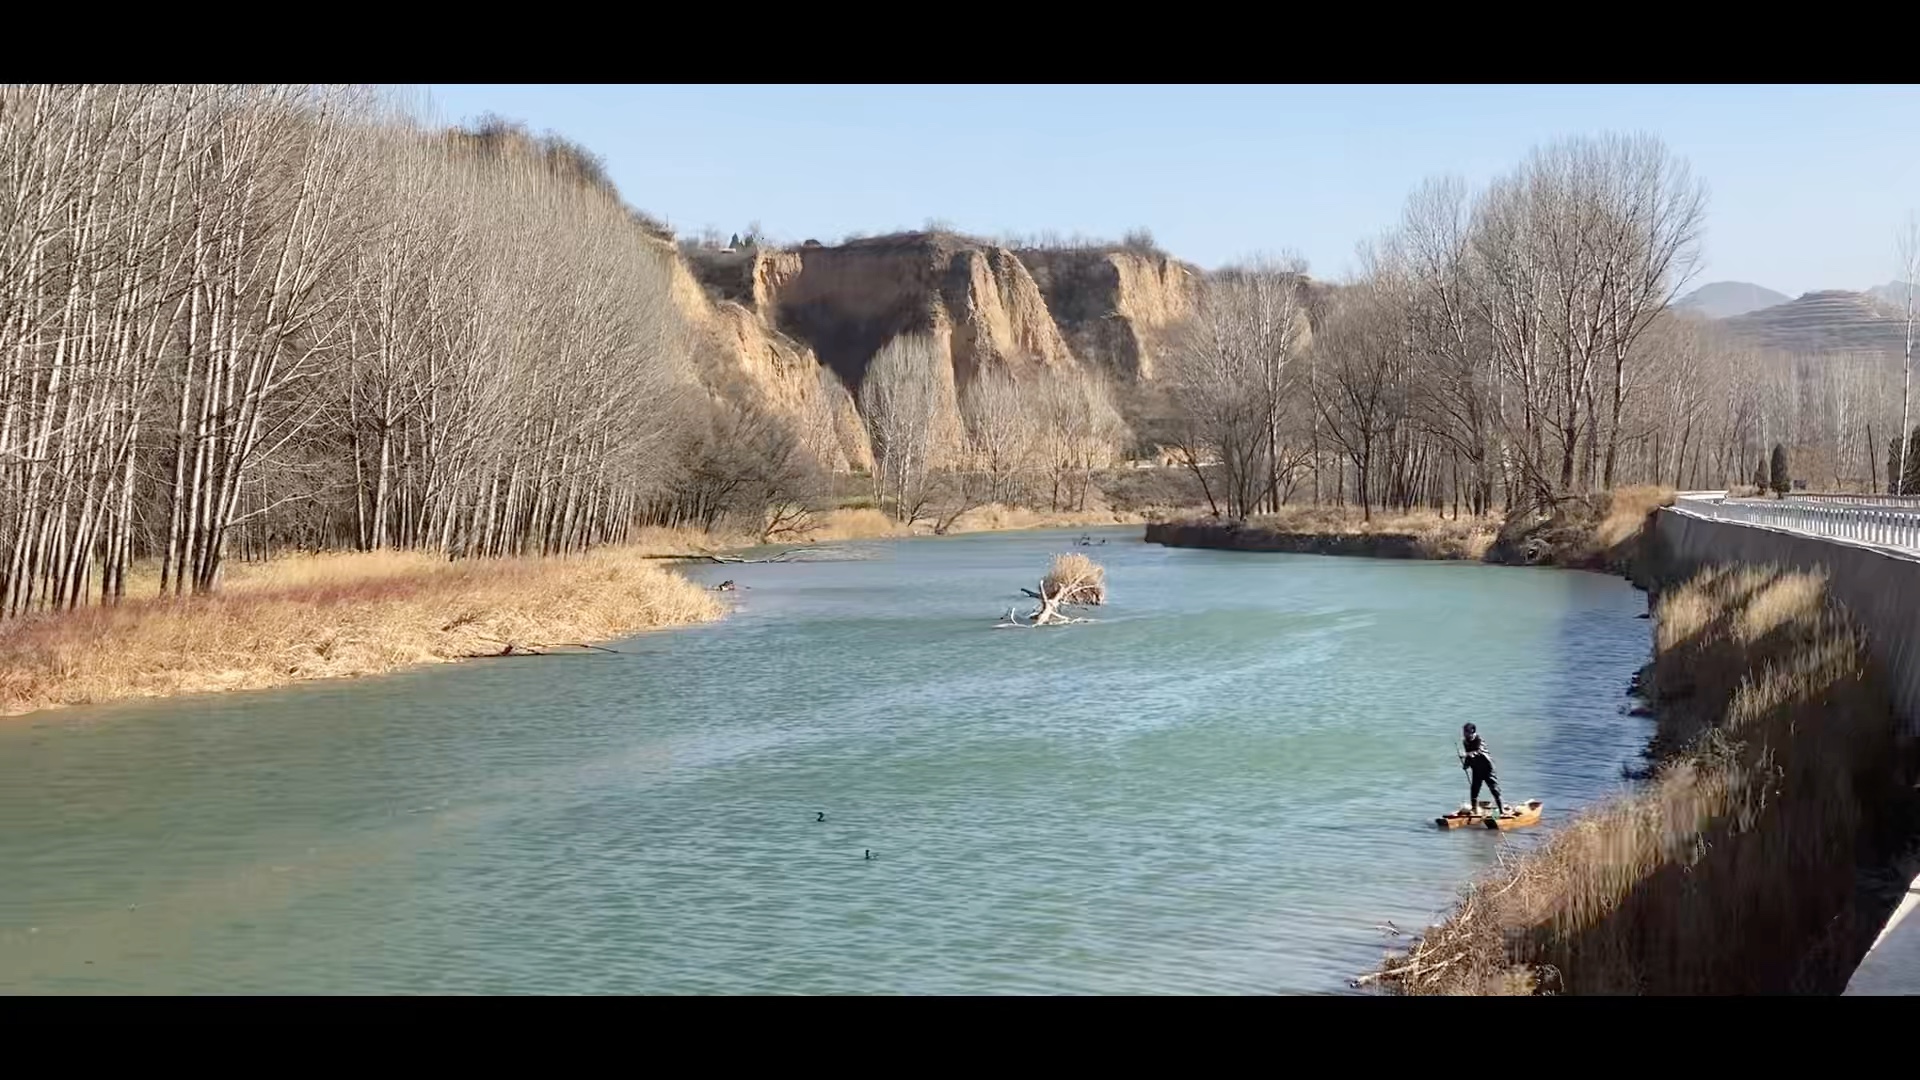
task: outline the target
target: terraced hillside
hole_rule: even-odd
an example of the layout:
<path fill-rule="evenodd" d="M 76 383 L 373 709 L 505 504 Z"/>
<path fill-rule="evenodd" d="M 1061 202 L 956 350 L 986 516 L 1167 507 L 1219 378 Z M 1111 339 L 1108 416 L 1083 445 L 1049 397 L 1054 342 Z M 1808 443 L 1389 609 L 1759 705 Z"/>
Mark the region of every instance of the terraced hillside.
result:
<path fill-rule="evenodd" d="M 1905 331 L 1904 316 L 1890 305 L 1866 294 L 1840 290 L 1810 292 L 1790 302 L 1724 320 L 1724 325 L 1732 332 L 1762 346 L 1803 354 L 1876 351 L 1897 355 L 1904 349 Z"/>

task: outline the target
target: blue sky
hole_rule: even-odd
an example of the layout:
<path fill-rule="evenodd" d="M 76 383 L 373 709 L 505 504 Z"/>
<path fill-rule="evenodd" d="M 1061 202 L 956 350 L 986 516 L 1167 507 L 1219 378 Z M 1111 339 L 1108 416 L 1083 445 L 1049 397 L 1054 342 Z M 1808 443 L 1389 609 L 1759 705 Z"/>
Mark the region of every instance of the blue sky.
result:
<path fill-rule="evenodd" d="M 774 238 L 788 241 L 915 228 L 934 218 L 973 234 L 1054 231 L 1111 237 L 1142 224 L 1173 254 L 1210 267 L 1258 253 L 1298 252 L 1318 276 L 1338 277 L 1351 267 L 1354 244 L 1397 221 L 1405 196 L 1427 175 L 1454 174 L 1476 184 L 1515 167 L 1533 146 L 1570 134 L 1646 131 L 1662 137 L 1710 187 L 1705 267 L 1696 282 L 1744 279 L 1793 295 L 1820 288 L 1863 289 L 1895 278 L 1892 233 L 1920 203 L 1920 89 L 1893 86 L 1679 87 L 762 86 L 438 85 L 428 87 L 439 120 L 454 122 L 491 112 L 570 137 L 602 155 L 626 200 L 688 232 L 711 226 L 729 234 L 758 219 Z"/>

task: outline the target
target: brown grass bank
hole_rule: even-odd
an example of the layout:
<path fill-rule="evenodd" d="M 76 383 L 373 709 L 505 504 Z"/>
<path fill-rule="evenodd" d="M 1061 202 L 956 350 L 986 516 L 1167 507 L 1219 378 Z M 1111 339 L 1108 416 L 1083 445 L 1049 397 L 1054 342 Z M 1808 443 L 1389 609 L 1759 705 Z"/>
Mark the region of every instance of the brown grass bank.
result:
<path fill-rule="evenodd" d="M 1655 771 L 1641 789 L 1585 813 L 1534 851 L 1472 886 L 1449 918 L 1367 980 L 1406 994 L 1689 994 L 1838 993 L 1872 939 L 1889 899 L 1863 884 L 1862 873 L 1890 861 L 1912 833 L 1910 770 L 1896 744 L 1888 696 L 1858 630 L 1827 596 L 1821 576 L 1766 568 L 1711 568 L 1662 593 L 1656 612 L 1656 653 L 1641 682 L 1658 715 Z"/>
<path fill-rule="evenodd" d="M 1658 509 L 1674 503 L 1675 491 L 1671 487 L 1629 486 L 1590 496 L 1569 497 L 1547 512 L 1518 512 L 1510 514 L 1485 554 L 1488 561 L 1517 565 L 1543 565 L 1617 573 L 1636 578 L 1636 583 L 1645 585 L 1636 572 L 1643 540 Z"/>
<path fill-rule="evenodd" d="M 312 679 L 377 674 L 410 666 L 544 646 L 594 644 L 638 632 L 715 619 L 726 609 L 721 600 L 666 568 L 659 556 L 710 554 L 756 546 L 758 535 L 649 527 L 638 531 L 627 545 L 569 558 L 450 562 L 419 552 L 326 553 L 289 556 L 259 563 L 227 562 L 219 594 L 175 601 L 159 599 L 157 566 L 137 566 L 129 573 L 128 603 L 0 623 L 0 717 L 54 707 L 200 692 L 264 688 Z M 1108 511 L 1047 513 L 988 505 L 955 522 L 955 532 L 1114 523 L 1128 516 Z M 875 509 L 852 507 L 823 514 L 803 538 L 775 540 L 784 544 L 898 537 L 912 534 Z"/>
<path fill-rule="evenodd" d="M 180 600 L 138 599 L 120 605 L 31 618 L 0 626 L 0 716 L 59 706 L 207 691 L 259 688 L 318 678 L 363 675 L 501 651 L 560 644 L 591 644 L 642 631 L 713 619 L 724 610 L 716 596 L 646 558 L 642 548 L 620 548 L 569 558 L 447 562 L 423 553 L 384 552 L 291 557 L 265 563 L 232 565 L 221 594 Z"/>
<path fill-rule="evenodd" d="M 1496 540 L 1496 523 L 1490 519 L 1450 518 L 1428 511 L 1400 514 L 1378 513 L 1365 520 L 1357 508 L 1297 506 L 1242 522 L 1196 517 L 1148 523 L 1146 541 L 1170 546 L 1292 553 L 1445 560 L 1479 560 Z"/>
<path fill-rule="evenodd" d="M 1505 518 L 1450 518 L 1437 512 L 1377 513 L 1367 520 L 1353 507 L 1293 507 L 1242 522 L 1192 515 L 1149 523 L 1145 540 L 1169 546 L 1390 558 L 1484 561 L 1516 565 L 1540 565 L 1621 573 L 1639 580 L 1640 547 L 1656 511 L 1674 500 L 1672 488 L 1627 487 L 1596 495 L 1568 498 L 1549 513 L 1516 513 Z"/>
<path fill-rule="evenodd" d="M 1055 528 L 1086 528 L 1146 522 L 1154 512 L 1104 509 L 1047 511 L 994 503 L 972 508 L 954 518 L 945 532 L 952 534 Z M 781 546 L 932 535 L 934 526 L 924 518 L 910 528 L 869 506 L 841 507 L 815 516 L 807 529 L 773 538 L 767 544 Z M 761 537 L 749 532 L 708 532 L 690 528 L 675 529 L 651 528 L 638 531 L 634 542 L 640 549 L 657 554 L 675 553 L 700 554 L 724 552 L 762 545 Z"/>
<path fill-rule="evenodd" d="M 995 503 L 969 510 L 955 519 L 948 532 L 956 534 L 963 533 L 1053 528 L 1087 528 L 1144 523 L 1153 511 L 1101 509 L 1055 511 L 1003 505 Z"/>

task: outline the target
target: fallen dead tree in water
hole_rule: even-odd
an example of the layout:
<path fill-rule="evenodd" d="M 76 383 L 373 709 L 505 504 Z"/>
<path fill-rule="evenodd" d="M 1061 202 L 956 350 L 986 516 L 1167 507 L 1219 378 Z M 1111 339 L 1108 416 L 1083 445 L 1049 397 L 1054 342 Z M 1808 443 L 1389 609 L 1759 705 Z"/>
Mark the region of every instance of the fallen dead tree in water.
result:
<path fill-rule="evenodd" d="M 1061 603 L 1085 605 L 1103 605 L 1106 598 L 1104 569 L 1087 556 L 1077 553 L 1056 555 L 1042 584 L 1043 592 L 1053 596 Z"/>
<path fill-rule="evenodd" d="M 1039 606 L 1023 617 L 1010 608 L 998 627 L 1060 625 L 1092 621 L 1086 618 L 1069 615 L 1060 609 L 1064 606 L 1098 606 L 1106 602 L 1104 569 L 1085 555 L 1069 553 L 1056 555 L 1047 575 L 1041 580 L 1039 592 L 1022 588 L 1022 593 L 1038 601 Z"/>

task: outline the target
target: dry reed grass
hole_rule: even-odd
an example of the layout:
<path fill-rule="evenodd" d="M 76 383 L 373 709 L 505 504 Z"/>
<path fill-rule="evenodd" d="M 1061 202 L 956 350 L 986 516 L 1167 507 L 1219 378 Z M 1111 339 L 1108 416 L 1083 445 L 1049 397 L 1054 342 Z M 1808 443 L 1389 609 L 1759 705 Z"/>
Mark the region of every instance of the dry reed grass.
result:
<path fill-rule="evenodd" d="M 1075 552 L 1056 554 L 1042 583 L 1042 592 L 1068 604 L 1104 604 L 1106 597 L 1105 571 L 1103 567 L 1084 554 Z"/>
<path fill-rule="evenodd" d="M 1629 486 L 1594 495 L 1570 497 L 1558 503 L 1551 512 L 1515 511 L 1504 522 L 1489 557 L 1503 563 L 1545 565 L 1630 574 L 1655 511 L 1673 502 L 1674 490 L 1657 486 Z"/>
<path fill-rule="evenodd" d="M 1356 507 L 1289 506 L 1274 514 L 1262 515 L 1249 521 L 1254 526 L 1288 534 L 1342 536 L 1371 536 L 1409 539 L 1422 558 L 1476 560 L 1483 557 L 1496 538 L 1498 522 L 1490 518 L 1450 518 L 1428 509 L 1404 513 L 1378 512 L 1367 520 Z"/>
<path fill-rule="evenodd" d="M 1618 487 L 1606 494 L 1597 524 L 1593 528 L 1595 549 L 1605 552 L 1637 538 L 1645 527 L 1648 519 L 1656 510 L 1673 504 L 1676 492 L 1670 487 L 1647 485 Z"/>
<path fill-rule="evenodd" d="M 819 517 L 814 528 L 805 535 L 811 541 L 830 541 L 886 538 L 907 535 L 907 530 L 881 511 L 870 507 L 837 509 Z"/>
<path fill-rule="evenodd" d="M 1111 510 L 1063 511 L 1038 510 L 995 503 L 969 510 L 958 516 L 948 530 L 952 533 L 960 533 L 1072 527 L 1095 527 L 1143 523 L 1147 518 L 1140 512 Z"/>
<path fill-rule="evenodd" d="M 1667 592 L 1659 603 L 1656 657 L 1642 683 L 1660 706 L 1655 751 L 1660 763 L 1648 784 L 1580 815 L 1540 847 L 1471 886 L 1451 917 L 1371 977 L 1399 993 L 1723 994 L 1837 992 L 1870 938 L 1870 920 L 1862 919 L 1854 890 L 1860 866 L 1897 850 L 1897 824 L 1909 793 L 1893 742 L 1890 706 L 1859 631 L 1827 598 L 1821 576 L 1766 568 L 1712 568 Z"/>
<path fill-rule="evenodd" d="M 0 716 L 52 707 L 217 690 L 261 688 L 311 679 L 369 674 L 539 644 L 600 642 L 640 631 L 714 619 L 724 607 L 712 596 L 647 557 L 712 554 L 754 546 L 760 538 L 748 533 L 655 527 L 637 530 L 626 545 L 577 558 L 450 562 L 427 552 L 400 551 L 300 554 L 253 563 L 228 561 L 217 596 L 160 600 L 159 565 L 152 561 L 130 567 L 125 604 L 35 617 L 0 626 Z M 856 507 L 822 513 L 804 539 L 809 542 L 896 537 L 909 532 L 876 509 Z M 1068 516 L 989 509 L 970 529 L 1029 528 L 1065 523 Z M 1106 519 L 1073 515 L 1073 524 Z"/>
<path fill-rule="evenodd" d="M 736 529 L 704 530 L 691 527 L 645 527 L 634 531 L 626 546 L 639 553 L 654 555 L 707 555 L 761 546 L 759 533 Z M 809 543 L 908 536 L 908 531 L 881 512 L 869 507 L 838 508 L 814 516 L 810 527 L 795 535 L 779 537 L 769 542 L 775 546 L 790 546 Z"/>
<path fill-rule="evenodd" d="M 446 562 L 426 554 L 391 552 L 305 556 L 232 566 L 221 594 L 177 600 L 149 599 L 20 620 L 0 629 L 0 716 L 56 706 L 206 691 L 266 687 L 310 679 L 358 675 L 532 646 L 600 642 L 637 632 L 716 618 L 724 608 L 711 593 L 648 560 L 642 550 L 621 548 L 568 558 Z"/>

